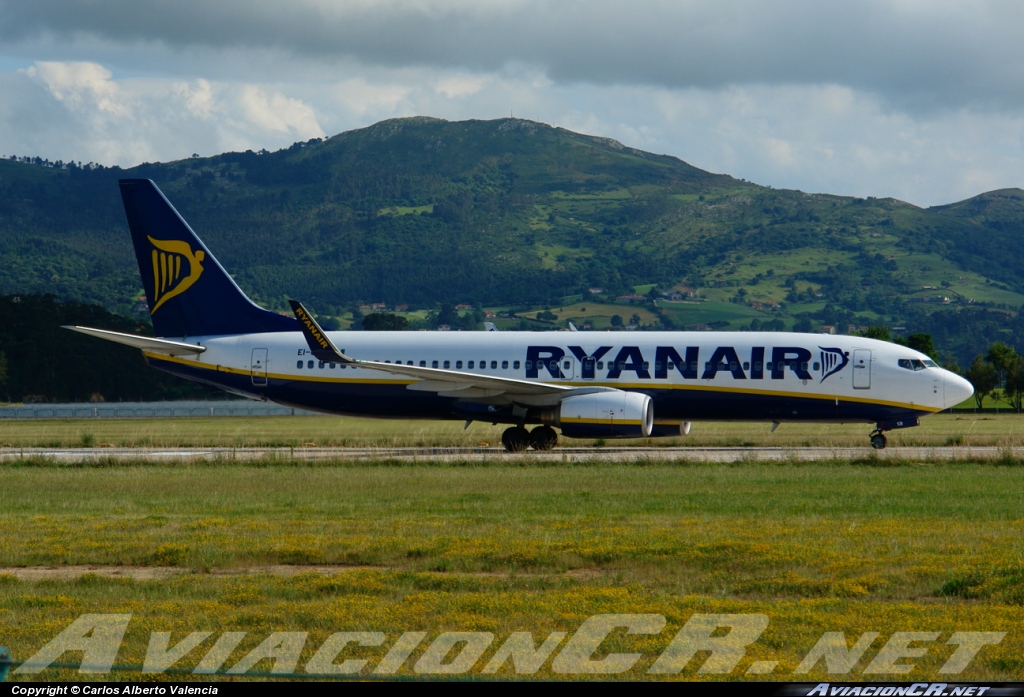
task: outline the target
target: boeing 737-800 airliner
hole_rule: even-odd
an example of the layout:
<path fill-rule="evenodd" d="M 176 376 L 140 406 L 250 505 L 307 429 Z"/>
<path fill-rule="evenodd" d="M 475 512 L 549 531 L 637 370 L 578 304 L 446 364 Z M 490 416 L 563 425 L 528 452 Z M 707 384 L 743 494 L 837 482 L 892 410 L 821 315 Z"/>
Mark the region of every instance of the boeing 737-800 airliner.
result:
<path fill-rule="evenodd" d="M 508 451 L 554 448 L 558 437 L 595 438 L 676 436 L 689 431 L 690 422 L 705 420 L 791 422 L 872 423 L 871 445 L 885 448 L 885 431 L 919 425 L 919 418 L 961 402 L 973 394 L 971 383 L 939 366 L 927 356 L 906 347 L 861 337 L 773 332 L 325 332 L 300 303 L 292 301 L 293 318 L 260 308 L 249 300 L 151 180 L 121 180 L 121 192 L 157 339 L 82 327 L 70 329 L 142 349 L 151 366 L 243 396 L 328 413 L 404 419 L 454 419 L 510 425 L 501 438 Z"/>

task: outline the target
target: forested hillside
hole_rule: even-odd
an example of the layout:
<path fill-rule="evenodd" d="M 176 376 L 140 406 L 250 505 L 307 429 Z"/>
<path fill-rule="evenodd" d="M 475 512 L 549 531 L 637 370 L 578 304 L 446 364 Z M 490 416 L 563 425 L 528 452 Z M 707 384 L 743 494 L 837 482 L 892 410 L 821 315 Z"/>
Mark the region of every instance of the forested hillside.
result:
<path fill-rule="evenodd" d="M 643 327 L 820 328 L 883 324 L 900 332 L 929 331 L 944 339 L 939 347 L 965 362 L 995 339 L 1020 343 L 1017 312 L 1024 300 L 1024 191 L 1000 191 L 926 210 L 892 199 L 864 199 L 778 190 L 702 171 L 675 158 L 644 153 L 610 141 L 518 119 L 457 122 L 412 117 L 274 151 L 236 153 L 123 169 L 76 164 L 0 160 L 0 293 L 52 293 L 59 298 L 98 303 L 126 315 L 136 310 L 141 289 L 115 182 L 120 177 L 153 178 L 253 299 L 282 310 L 288 297 L 299 298 L 321 314 L 343 316 L 367 302 L 434 310 L 441 302 L 471 304 L 505 311 L 570 307 L 583 319 L 596 303 L 645 305 Z"/>

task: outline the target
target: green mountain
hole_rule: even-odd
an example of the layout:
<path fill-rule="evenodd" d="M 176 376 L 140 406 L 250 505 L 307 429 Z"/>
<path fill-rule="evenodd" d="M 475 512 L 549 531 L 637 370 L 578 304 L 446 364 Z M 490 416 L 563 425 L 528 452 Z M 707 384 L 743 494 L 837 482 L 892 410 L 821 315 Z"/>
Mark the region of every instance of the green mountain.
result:
<path fill-rule="evenodd" d="M 1024 344 L 1016 313 L 1024 302 L 1024 283 L 1019 272 L 1024 258 L 1024 191 L 994 191 L 963 202 L 924 210 L 893 199 L 864 199 L 779 190 L 699 170 L 673 157 L 653 155 L 617 143 L 519 119 L 455 122 L 415 117 L 394 120 L 274 152 L 245 152 L 123 169 L 9 160 L 0 162 L 0 294 L 45 292 L 130 313 L 141 291 L 115 181 L 126 176 L 152 178 L 253 298 L 280 310 L 294 296 L 324 314 L 337 315 L 368 301 L 430 309 L 442 302 L 525 309 L 566 308 L 585 318 L 587 306 L 639 291 L 657 299 L 641 315 L 662 326 L 777 327 L 812 329 L 879 324 L 935 333 L 962 363 L 995 339 Z"/>

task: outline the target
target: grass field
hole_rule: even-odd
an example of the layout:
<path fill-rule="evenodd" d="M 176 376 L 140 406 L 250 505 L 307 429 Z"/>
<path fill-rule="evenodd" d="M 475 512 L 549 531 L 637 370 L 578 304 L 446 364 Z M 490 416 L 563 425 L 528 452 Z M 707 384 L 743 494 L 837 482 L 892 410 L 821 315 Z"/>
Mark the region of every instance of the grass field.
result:
<path fill-rule="evenodd" d="M 602 613 L 650 613 L 667 618 L 667 628 L 656 636 L 611 635 L 603 651 L 638 652 L 643 657 L 625 677 L 642 677 L 679 627 L 694 613 L 765 613 L 771 624 L 733 672 L 701 677 L 696 660 L 681 673 L 682 678 L 742 678 L 754 661 L 779 661 L 770 679 L 795 679 L 791 672 L 825 632 L 843 631 L 851 644 L 865 631 L 881 635 L 845 679 L 862 679 L 864 668 L 895 631 L 940 633 L 902 679 L 933 679 L 953 651 L 946 642 L 954 631 L 1004 631 L 1004 640 L 981 651 L 959 678 L 975 680 L 1019 680 L 1024 674 L 1024 468 L 989 465 L 920 465 L 889 468 L 847 464 L 630 467 L 597 463 L 573 467 L 439 466 L 129 466 L 105 469 L 6 467 L 0 498 L 0 567 L 25 567 L 89 564 L 118 567 L 177 567 L 195 572 L 160 580 L 112 579 L 96 575 L 31 582 L 0 574 L 0 638 L 24 659 L 84 613 L 133 613 L 118 661 L 141 665 L 152 631 L 172 631 L 175 641 L 196 630 L 215 634 L 174 667 L 191 669 L 223 631 L 249 632 L 225 665 L 232 665 L 273 632 L 309 632 L 299 667 L 333 631 L 378 631 L 393 640 L 403 631 L 425 631 L 429 637 L 401 671 L 409 672 L 431 639 L 446 631 L 491 632 L 498 638 L 477 664 L 478 671 L 504 638 L 517 631 L 531 631 L 538 643 L 552 631 L 573 632 L 589 616 Z M 298 575 L 224 574 L 227 570 L 272 565 L 326 565 Z M 385 650 L 358 649 L 355 654 L 378 662 Z M 537 675 L 551 675 L 549 660 Z M 820 665 L 809 679 L 826 674 Z"/>
<path fill-rule="evenodd" d="M 426 633 L 397 671 L 400 676 L 447 664 L 477 676 L 515 632 L 530 632 L 536 647 L 554 631 L 568 634 L 535 672 L 508 661 L 496 675 L 554 677 L 554 659 L 588 618 L 600 614 L 664 617 L 664 628 L 639 635 L 616 629 L 599 645 L 589 664 L 620 654 L 640 655 L 619 677 L 643 679 L 683 625 L 698 614 L 766 616 L 768 625 L 723 673 L 698 673 L 707 653 L 699 653 L 673 676 L 693 680 L 1022 680 L 1024 674 L 1024 467 L 1010 458 L 994 464 L 863 461 L 858 463 L 704 465 L 687 462 L 642 466 L 603 463 L 536 465 L 525 458 L 517 464 L 274 463 L 67 467 L 34 460 L 4 465 L 0 489 L 0 641 L 23 661 L 86 613 L 132 613 L 117 663 L 142 665 L 153 632 L 171 632 L 170 647 L 194 632 L 212 632 L 171 667 L 190 672 L 226 632 L 245 632 L 222 665 L 229 669 L 277 632 L 301 633 L 302 641 L 250 666 L 250 672 L 302 670 L 333 632 L 382 632 L 380 646 L 349 646 L 338 659 L 368 660 L 366 671 L 379 664 L 404 631 Z M 208 419 L 163 432 L 179 420 L 149 423 L 149 437 L 191 437 L 224 443 L 245 433 L 300 430 L 302 438 L 327 430 L 350 432 L 348 419 L 282 418 Z M 807 674 L 793 672 L 827 632 L 842 632 L 848 648 L 866 632 L 879 633 L 847 673 L 829 674 L 823 660 Z M 1017 417 L 966 421 L 941 416 L 931 419 L 936 439 L 955 427 L 1002 443 L 1021 436 Z M 982 647 L 960 674 L 939 673 L 955 651 L 955 632 L 1006 632 L 997 643 Z M 706 431 L 720 439 L 742 437 L 738 427 L 708 423 Z M 18 580 L 22 569 L 51 568 L 47 580 Z M 78 672 L 50 669 L 42 678 L 80 679 Z M 899 649 L 902 632 L 919 632 L 908 648 Z M 33 422 L 1 424 L 7 436 Z M 76 664 L 84 654 L 71 650 L 61 659 Z M 885 662 L 895 672 L 867 673 Z M 89 425 L 123 428 L 128 420 Z M 81 574 L 78 565 L 91 565 L 96 573 Z"/>
<path fill-rule="evenodd" d="M 461 422 L 379 420 L 337 416 L 269 417 L 237 417 L 150 419 L 61 419 L 0 421 L 0 447 L 91 447 L 108 445 L 122 447 L 200 447 L 301 446 L 394 447 L 500 445 L 500 435 L 505 426 L 475 423 L 465 430 Z M 641 440 L 607 440 L 608 446 L 653 447 L 674 446 L 845 447 L 867 447 L 871 424 L 782 424 L 773 434 L 769 423 L 721 423 L 695 422 L 690 436 Z M 920 427 L 889 432 L 887 436 L 892 446 L 1015 446 L 1024 445 L 1024 416 L 1013 414 L 938 414 L 924 418 Z M 594 445 L 596 441 L 561 438 L 561 445 Z"/>

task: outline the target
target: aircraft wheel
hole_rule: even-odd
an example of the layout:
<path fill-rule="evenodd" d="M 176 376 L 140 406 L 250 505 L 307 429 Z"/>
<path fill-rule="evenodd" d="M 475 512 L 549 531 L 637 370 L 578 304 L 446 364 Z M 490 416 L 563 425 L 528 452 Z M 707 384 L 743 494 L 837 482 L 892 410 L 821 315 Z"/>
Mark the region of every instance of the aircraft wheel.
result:
<path fill-rule="evenodd" d="M 552 450 L 557 444 L 558 436 L 556 431 L 552 428 L 548 426 L 538 426 L 531 431 L 530 436 L 530 446 L 534 449 L 540 451 L 545 451 Z"/>
<path fill-rule="evenodd" d="M 887 443 L 886 437 L 881 433 L 877 433 L 872 435 L 871 436 L 871 444 L 874 449 L 883 449 L 886 447 Z"/>
<path fill-rule="evenodd" d="M 520 426 L 512 427 L 505 430 L 502 435 L 502 443 L 506 450 L 513 453 L 525 451 L 529 447 L 530 441 L 530 434 L 526 429 Z"/>

